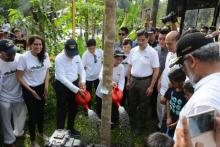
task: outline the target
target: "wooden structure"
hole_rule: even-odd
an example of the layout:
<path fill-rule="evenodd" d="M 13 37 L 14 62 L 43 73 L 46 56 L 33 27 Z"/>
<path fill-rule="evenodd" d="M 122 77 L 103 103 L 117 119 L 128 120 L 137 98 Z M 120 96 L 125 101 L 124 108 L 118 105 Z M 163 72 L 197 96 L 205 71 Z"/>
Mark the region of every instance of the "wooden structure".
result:
<path fill-rule="evenodd" d="M 215 8 L 214 14 L 212 22 L 212 26 L 216 26 L 217 20 L 219 16 L 220 6 L 220 0 L 168 0 L 167 13 L 168 14 L 172 11 L 177 12 L 175 13 L 179 16 L 177 17 L 181 17 L 180 30 L 184 29 L 183 28 L 183 25 L 185 17 L 185 12 L 188 10 L 198 9 L 211 8 Z"/>

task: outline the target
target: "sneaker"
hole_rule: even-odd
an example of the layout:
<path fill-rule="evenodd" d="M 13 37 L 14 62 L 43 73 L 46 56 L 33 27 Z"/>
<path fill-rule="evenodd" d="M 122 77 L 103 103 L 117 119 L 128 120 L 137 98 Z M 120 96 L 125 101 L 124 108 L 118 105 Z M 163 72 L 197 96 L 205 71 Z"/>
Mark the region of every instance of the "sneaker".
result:
<path fill-rule="evenodd" d="M 70 136 L 72 137 L 76 137 L 80 136 L 80 132 L 74 129 L 70 132 Z"/>

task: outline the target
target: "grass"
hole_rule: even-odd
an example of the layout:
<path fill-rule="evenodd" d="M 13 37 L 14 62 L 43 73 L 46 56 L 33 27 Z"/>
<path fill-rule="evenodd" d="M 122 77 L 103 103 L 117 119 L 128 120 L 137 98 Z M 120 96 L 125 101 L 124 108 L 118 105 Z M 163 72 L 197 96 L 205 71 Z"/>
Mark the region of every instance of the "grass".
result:
<path fill-rule="evenodd" d="M 117 147 L 128 147 L 130 146 L 141 147 L 143 146 L 143 142 L 147 135 L 155 130 L 155 120 L 149 120 L 147 124 L 147 129 L 143 132 L 146 132 L 142 135 L 137 137 L 132 137 L 132 136 L 129 129 L 120 127 L 120 126 L 117 127 L 111 131 L 112 136 L 111 140 L 112 146 Z M 80 131 L 81 133 L 81 137 L 79 138 L 82 142 L 82 143 L 86 145 L 94 143 L 95 144 L 99 144 L 100 142 L 100 135 L 97 126 L 88 121 L 88 117 L 84 114 L 86 114 L 85 110 L 83 108 L 79 108 L 79 112 L 76 119 L 76 129 Z M 56 116 L 55 114 L 56 110 L 56 100 L 54 91 L 50 85 L 49 92 L 49 97 L 46 103 L 45 116 L 44 130 L 45 134 L 49 136 L 52 135 L 53 131 L 55 130 Z M 27 123 L 26 121 L 25 132 L 25 134 L 23 138 L 17 139 L 16 144 L 17 147 L 29 147 L 30 145 L 30 139 L 28 134 Z M 41 147 L 45 146 L 42 140 L 38 137 L 37 136 L 37 141 L 40 145 Z M 0 147 L 4 145 L 1 144 L 2 142 L 2 137 L 0 137 L 0 143 Z"/>

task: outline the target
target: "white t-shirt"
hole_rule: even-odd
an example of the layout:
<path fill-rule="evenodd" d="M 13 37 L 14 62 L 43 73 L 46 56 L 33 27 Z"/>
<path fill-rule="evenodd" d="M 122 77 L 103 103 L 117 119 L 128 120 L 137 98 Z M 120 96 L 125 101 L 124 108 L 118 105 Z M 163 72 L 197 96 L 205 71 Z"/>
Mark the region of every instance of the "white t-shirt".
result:
<path fill-rule="evenodd" d="M 137 77 L 145 77 L 149 76 L 153 74 L 153 68 L 159 68 L 159 59 L 157 51 L 152 48 L 152 47 L 148 45 L 145 49 L 146 50 L 141 51 L 138 46 L 131 49 L 129 56 L 128 65 L 129 63 L 132 67 L 131 68 L 131 75 Z"/>
<path fill-rule="evenodd" d="M 161 77 L 162 75 L 161 80 L 160 94 L 163 96 L 164 96 L 168 88 L 169 82 L 169 80 L 168 75 L 170 71 L 170 67 L 169 67 L 173 60 L 176 59 L 176 53 L 170 52 L 169 51 L 166 58 L 165 67 L 163 71 Z"/>
<path fill-rule="evenodd" d="M 46 52 L 46 58 L 45 58 L 43 63 L 41 63 L 39 62 L 37 57 L 32 55 L 31 51 L 28 51 L 21 55 L 21 56 L 19 60 L 17 70 L 25 71 L 23 77 L 25 81 L 28 85 L 33 87 L 38 86 L 44 83 L 46 75 L 47 69 L 50 67 L 50 63 L 48 54 Z"/>
<path fill-rule="evenodd" d="M 22 94 L 22 90 L 19 82 L 17 81 L 16 76 L 16 71 L 18 62 L 20 55 L 21 54 L 16 54 L 14 61 L 10 62 L 6 62 L 1 59 L 0 60 L 0 101 L 11 102 L 21 102 L 23 101 Z"/>
<path fill-rule="evenodd" d="M 65 54 L 63 50 L 61 53 L 56 56 L 55 61 L 55 79 L 62 83 L 64 85 L 73 92 L 76 93 L 77 93 L 79 89 L 76 84 L 75 86 L 72 82 L 76 81 L 78 79 L 78 75 L 80 75 L 80 81 L 85 84 L 86 82 L 86 75 L 81 59 L 79 55 L 72 57 L 74 58 L 68 58 Z"/>
<path fill-rule="evenodd" d="M 195 85 L 195 92 L 186 104 L 182 109 L 179 116 L 180 120 L 183 116 L 187 116 L 186 117 L 190 115 L 200 113 L 205 111 L 211 108 L 213 108 L 220 112 L 220 92 L 219 88 L 220 78 L 220 72 L 216 73 L 214 73 L 207 76 L 202 79 L 196 84 Z M 179 122 L 181 121 L 178 121 L 177 128 L 181 128 L 182 127 L 182 123 Z"/>
<path fill-rule="evenodd" d="M 117 83 L 118 87 L 121 91 L 123 91 L 125 82 L 125 79 L 124 68 L 122 64 L 117 65 L 119 66 L 113 68 L 113 72 L 112 81 L 116 83 Z M 96 91 L 96 95 L 101 98 L 102 98 L 105 96 L 100 92 L 102 87 L 103 87 L 103 78 L 102 80 L 103 73 L 103 69 L 102 67 L 99 77 L 100 81 Z"/>
<path fill-rule="evenodd" d="M 95 53 L 93 54 L 88 51 L 88 50 L 84 52 L 84 53 L 82 57 L 82 62 L 86 72 L 86 80 L 89 81 L 93 81 L 99 78 L 99 74 L 101 70 L 103 57 L 103 50 L 101 49 L 95 49 Z"/>

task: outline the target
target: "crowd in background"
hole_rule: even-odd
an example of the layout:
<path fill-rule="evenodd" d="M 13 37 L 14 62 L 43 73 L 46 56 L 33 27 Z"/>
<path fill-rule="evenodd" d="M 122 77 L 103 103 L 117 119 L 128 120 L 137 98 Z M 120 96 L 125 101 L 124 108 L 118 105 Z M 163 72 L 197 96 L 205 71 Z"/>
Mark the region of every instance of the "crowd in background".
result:
<path fill-rule="evenodd" d="M 158 138 L 163 137 L 172 147 L 175 142 L 171 139 L 176 135 L 175 130 L 179 123 L 179 119 L 181 111 L 194 94 L 194 84 L 204 77 L 201 74 L 199 80 L 192 76 L 188 69 L 189 67 L 185 67 L 184 61 L 180 62 L 176 65 L 172 65 L 176 58 L 180 58 L 178 50 L 182 50 L 184 45 L 178 39 L 190 42 L 189 46 L 195 46 L 196 49 L 213 42 L 218 42 L 218 32 L 217 28 L 204 26 L 199 30 L 191 28 L 181 35 L 176 29 L 167 27 L 159 28 L 152 27 L 151 21 L 146 21 L 145 28 L 136 30 L 136 40 L 129 39 L 129 31 L 127 27 L 122 27 L 118 32 L 118 40 L 114 45 L 114 53 L 112 83 L 112 87 L 123 91 L 123 99 L 121 104 L 128 111 L 131 127 L 132 135 L 139 136 L 145 132 L 148 127 L 147 122 L 151 119 L 157 118 L 156 130 L 163 133 L 152 134 L 146 142 L 146 146 L 150 146 L 150 141 L 159 142 Z M 26 117 L 26 110 L 28 113 L 28 125 L 31 142 L 31 147 L 38 147 L 36 140 L 36 131 L 38 128 L 39 136 L 46 141 L 48 138 L 43 131 L 45 102 L 48 95 L 49 73 L 50 63 L 44 39 L 36 35 L 32 35 L 26 40 L 25 32 L 22 29 L 15 27 L 11 29 L 9 24 L 5 23 L 0 28 L 0 107 L 1 129 L 3 133 L 4 143 L 8 146 L 15 146 L 16 137 L 24 135 L 24 125 Z M 73 39 L 70 39 L 65 42 L 63 49 L 55 58 L 55 82 L 53 84 L 56 94 L 57 99 L 56 112 L 56 128 L 61 129 L 68 128 L 73 136 L 79 136 L 80 132 L 76 130 L 74 126 L 77 113 L 77 104 L 74 98 L 76 94 L 84 95 L 85 88 L 94 96 L 96 112 L 100 119 L 101 115 L 102 100 L 105 94 L 103 91 L 103 50 L 97 47 L 95 39 L 90 39 L 86 41 L 86 50 L 80 58 L 77 42 Z M 119 121 L 118 106 L 113 103 L 112 110 L 111 125 L 112 129 L 117 126 Z M 195 37 L 196 45 L 186 39 L 193 40 Z M 189 37 L 188 34 L 194 34 L 198 35 Z M 209 36 L 209 40 L 204 39 L 206 35 Z M 67 127 L 65 127 L 65 121 L 67 117 Z M 13 125 L 10 121 L 13 115 Z M 217 101 L 215 108 L 219 106 Z M 183 64 L 186 69 L 183 70 Z M 203 39 L 203 43 L 199 43 Z M 216 72 L 219 72 L 217 67 Z M 216 63 L 218 61 L 216 56 Z"/>

